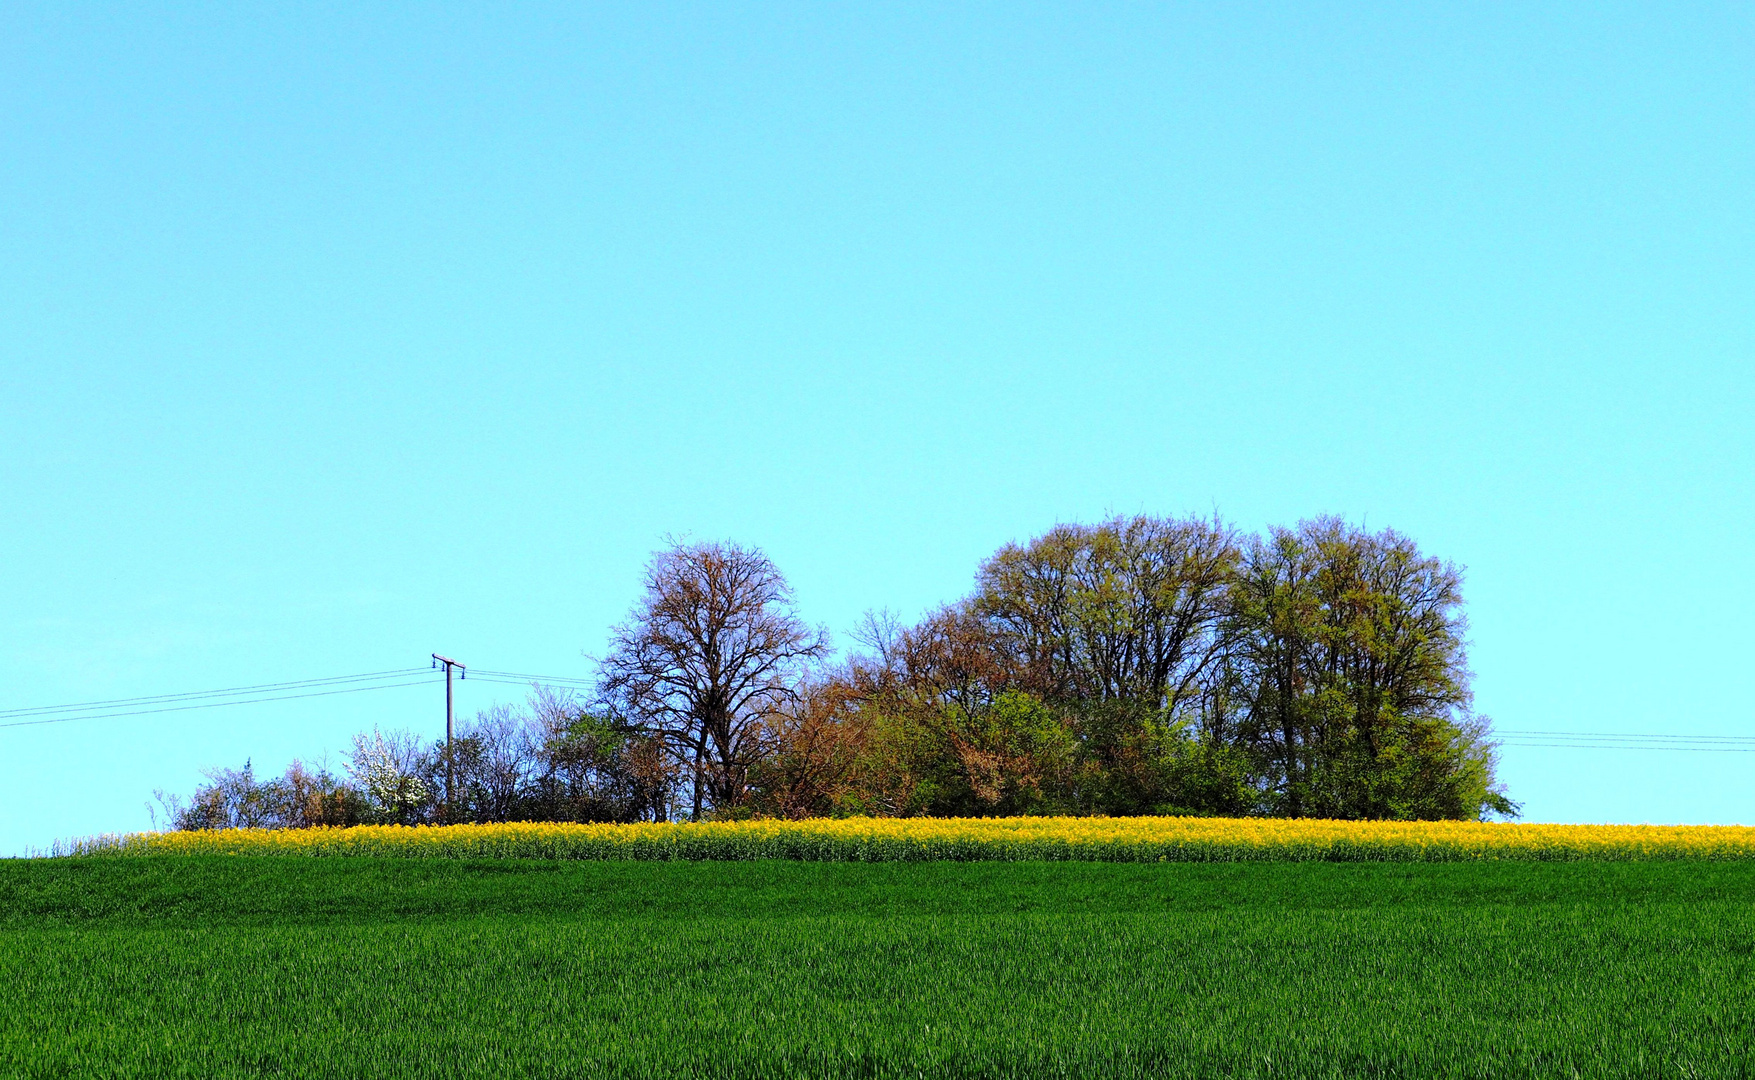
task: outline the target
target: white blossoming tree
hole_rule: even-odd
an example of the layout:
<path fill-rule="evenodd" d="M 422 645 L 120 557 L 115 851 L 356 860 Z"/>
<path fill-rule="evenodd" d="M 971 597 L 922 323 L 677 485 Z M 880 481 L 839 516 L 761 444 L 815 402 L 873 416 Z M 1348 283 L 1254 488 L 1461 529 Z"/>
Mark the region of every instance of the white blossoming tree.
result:
<path fill-rule="evenodd" d="M 408 731 L 393 731 L 386 734 L 375 727 L 370 734 L 356 734 L 348 770 L 356 788 L 365 796 L 376 820 L 387 823 L 411 823 L 421 815 L 432 801 L 432 792 L 421 778 L 421 754 L 418 739 Z"/>

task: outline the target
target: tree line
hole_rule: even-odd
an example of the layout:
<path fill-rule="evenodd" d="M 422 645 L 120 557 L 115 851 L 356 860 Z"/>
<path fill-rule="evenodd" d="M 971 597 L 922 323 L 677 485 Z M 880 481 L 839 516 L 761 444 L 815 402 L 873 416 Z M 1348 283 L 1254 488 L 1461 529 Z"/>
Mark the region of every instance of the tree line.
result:
<path fill-rule="evenodd" d="M 786 577 L 760 550 L 731 543 L 671 543 L 646 565 L 641 597 L 597 660 L 596 691 L 583 696 L 537 687 L 526 705 L 482 711 L 451 748 L 457 787 L 446 796 L 446 748 L 401 732 L 358 735 L 341 775 L 295 763 L 283 777 L 259 781 L 250 770 L 214 770 L 190 800 L 161 796 L 176 828 L 515 820 L 616 821 L 853 815 L 1176 814 L 1469 820 L 1518 812 L 1497 781 L 1489 721 L 1473 711 L 1460 571 L 1391 529 L 1374 532 L 1328 516 L 1250 536 L 1218 519 L 1137 516 L 1058 526 L 1025 544 L 1008 544 L 980 565 L 971 594 L 909 625 L 886 612 L 867 614 L 848 653 L 836 655 L 827 632 L 804 621 Z"/>

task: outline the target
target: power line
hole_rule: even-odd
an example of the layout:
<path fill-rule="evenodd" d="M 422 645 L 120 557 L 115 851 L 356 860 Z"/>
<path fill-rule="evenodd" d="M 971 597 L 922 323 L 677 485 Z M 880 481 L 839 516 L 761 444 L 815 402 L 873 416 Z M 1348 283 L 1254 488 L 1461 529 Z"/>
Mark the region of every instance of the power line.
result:
<path fill-rule="evenodd" d="M 1503 730 L 1493 734 L 1504 738 L 1499 745 L 1526 748 L 1551 748 L 1684 751 L 1703 752 L 1755 752 L 1755 737 L 1741 736 L 1640 733 L 1582 732 L 1543 730 Z"/>
<path fill-rule="evenodd" d="M 500 685 L 529 688 L 533 683 L 569 692 L 588 690 L 592 687 L 588 684 L 582 683 L 562 683 L 551 680 L 531 679 L 508 679 L 478 674 L 472 670 L 468 680 L 472 682 L 478 681 Z"/>
<path fill-rule="evenodd" d="M 430 681 L 426 668 L 404 669 L 208 690 L 46 706 L 0 710 L 0 718 L 9 718 L 9 722 L 0 722 L 0 727 L 22 727 L 84 719 L 101 719 L 319 696 L 418 684 L 409 680 L 418 676 L 422 682 Z"/>
<path fill-rule="evenodd" d="M 111 719 L 153 714 L 318 697 L 431 684 L 437 681 L 429 676 L 417 679 L 297 693 L 201 702 L 105 713 L 82 712 L 71 715 L 23 720 L 0 723 L 0 729 L 61 723 L 77 720 Z"/>
<path fill-rule="evenodd" d="M 1519 741 L 1504 741 L 1498 745 L 1525 748 L 1563 748 L 1625 750 L 1653 750 L 1734 753 L 1738 752 L 1755 753 L 1755 747 L 1745 746 L 1691 745 L 1679 743 L 1655 743 L 1645 744 L 1618 742 L 1600 742 L 1584 740 L 1550 740 L 1533 742 Z"/>
<path fill-rule="evenodd" d="M 408 668 L 375 672 L 158 695 L 70 703 L 59 705 L 0 709 L 0 729 L 61 723 L 77 720 L 103 720 L 227 706 L 274 702 L 429 684 L 436 681 L 429 668 Z M 564 689 L 583 689 L 593 685 L 588 679 L 509 672 L 480 672 L 484 681 L 505 685 L 549 684 Z"/>
<path fill-rule="evenodd" d="M 358 682 L 378 681 L 428 673 L 428 669 L 410 668 L 396 670 L 209 690 L 24 708 L 0 709 L 0 718 L 57 713 L 94 711 L 171 703 L 178 701 L 265 693 Z"/>
<path fill-rule="evenodd" d="M 1693 746 L 1666 744 L 1640 745 L 1579 742 L 1551 742 L 1547 743 L 1505 743 L 1500 745 L 1524 748 L 1594 749 L 1608 750 L 1701 752 L 1718 753 L 1755 753 L 1755 747 L 1727 747 Z"/>
<path fill-rule="evenodd" d="M 1688 735 L 1645 733 L 1619 733 L 1521 730 L 1499 730 L 1496 734 L 1516 738 L 1544 738 L 1597 739 L 1615 741 L 1700 742 L 1746 744 L 1755 746 L 1755 736 Z"/>
<path fill-rule="evenodd" d="M 574 685 L 584 687 L 595 687 L 595 681 L 587 678 L 542 675 L 523 673 L 482 670 L 472 670 L 472 677 L 492 677 L 501 681 L 536 682 L 553 685 Z"/>

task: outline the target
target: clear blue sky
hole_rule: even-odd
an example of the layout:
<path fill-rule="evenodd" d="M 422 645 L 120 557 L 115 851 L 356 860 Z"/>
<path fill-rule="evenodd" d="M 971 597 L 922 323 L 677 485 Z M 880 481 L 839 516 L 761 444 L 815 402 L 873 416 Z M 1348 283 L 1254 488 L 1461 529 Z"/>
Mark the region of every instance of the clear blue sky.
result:
<path fill-rule="evenodd" d="M 1111 512 L 1220 513 L 1251 530 L 1328 511 L 1399 529 L 1466 567 L 1479 707 L 1504 728 L 1751 735 L 1755 304 L 1755 8 L 1743 5 L 572 5 L 8 5 L 0 42 L 0 709 L 407 667 L 440 650 L 483 668 L 578 675 L 635 597 L 642 562 L 667 532 L 760 544 L 793 579 L 807 616 L 842 632 L 872 606 L 913 614 L 963 594 L 979 561 L 1003 542 Z M 363 725 L 442 728 L 442 694 L 429 688 L 162 716 L 0 729 L 0 854 L 63 836 L 144 827 L 151 789 L 192 790 L 201 767 L 337 754 Z M 1755 754 L 1506 748 L 1502 774 L 1532 820 L 1755 822 Z M 470 682 L 459 701 L 469 712 L 517 691 Z"/>

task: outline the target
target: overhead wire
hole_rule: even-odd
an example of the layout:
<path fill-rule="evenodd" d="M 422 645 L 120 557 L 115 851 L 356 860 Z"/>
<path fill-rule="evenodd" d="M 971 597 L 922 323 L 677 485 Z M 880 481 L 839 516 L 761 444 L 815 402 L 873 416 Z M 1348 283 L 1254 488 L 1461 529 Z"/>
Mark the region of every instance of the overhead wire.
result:
<path fill-rule="evenodd" d="M 386 682 L 289 694 L 278 694 L 177 704 L 148 708 L 95 713 L 87 711 L 66 715 L 0 722 L 0 729 L 61 723 L 78 720 L 99 720 L 214 708 L 227 706 L 292 700 L 434 684 L 439 679 L 429 676 L 397 682 Z"/>
<path fill-rule="evenodd" d="M 1497 734 L 1519 738 L 1539 738 L 1543 737 L 1599 739 L 1627 741 L 1631 740 L 1746 743 L 1755 746 L 1755 736 L 1688 735 L 1646 733 L 1621 733 L 1507 729 L 1502 729 Z"/>
<path fill-rule="evenodd" d="M 0 718 L 38 714 L 104 710 L 173 702 L 183 700 L 238 696 L 350 683 L 378 681 L 429 673 L 430 668 L 407 668 L 386 671 L 189 692 L 73 703 L 63 705 L 0 709 Z"/>
<path fill-rule="evenodd" d="M 595 681 L 587 678 L 544 675 L 476 669 L 470 669 L 468 677 L 493 679 L 499 681 L 537 682 L 550 685 L 575 685 L 583 687 L 595 686 Z"/>
<path fill-rule="evenodd" d="M 478 681 L 500 685 L 527 687 L 538 685 L 566 691 L 578 691 L 591 689 L 588 684 L 577 684 L 561 683 L 549 680 L 532 680 L 506 679 L 494 677 L 483 677 L 477 678 L 472 676 L 469 681 L 474 682 Z"/>
<path fill-rule="evenodd" d="M 1555 748 L 1686 751 L 1703 752 L 1755 752 L 1755 737 L 1718 735 L 1591 732 L 1513 729 L 1496 732 L 1500 745 L 1524 748 Z"/>
<path fill-rule="evenodd" d="M 1547 743 L 1522 743 L 1505 738 L 1499 745 L 1504 746 L 1516 746 L 1530 750 L 1691 750 L 1696 753 L 1755 753 L 1755 746 L 1689 746 L 1678 743 L 1589 743 L 1585 741 L 1551 741 Z"/>
<path fill-rule="evenodd" d="M 1639 745 L 1620 743 L 1616 744 L 1583 742 L 1559 742 L 1531 743 L 1506 741 L 1499 745 L 1520 748 L 1597 749 L 1610 750 L 1669 751 L 1731 753 L 1755 753 L 1755 747 L 1696 746 L 1665 744 Z"/>
<path fill-rule="evenodd" d="M 0 729 L 63 723 L 78 720 L 100 720 L 198 710 L 235 705 L 257 704 L 432 684 L 441 680 L 428 666 L 177 693 L 79 702 L 57 705 L 0 709 Z M 469 672 L 479 681 L 507 685 L 543 684 L 571 690 L 590 688 L 594 683 L 583 678 L 494 671 Z"/>

